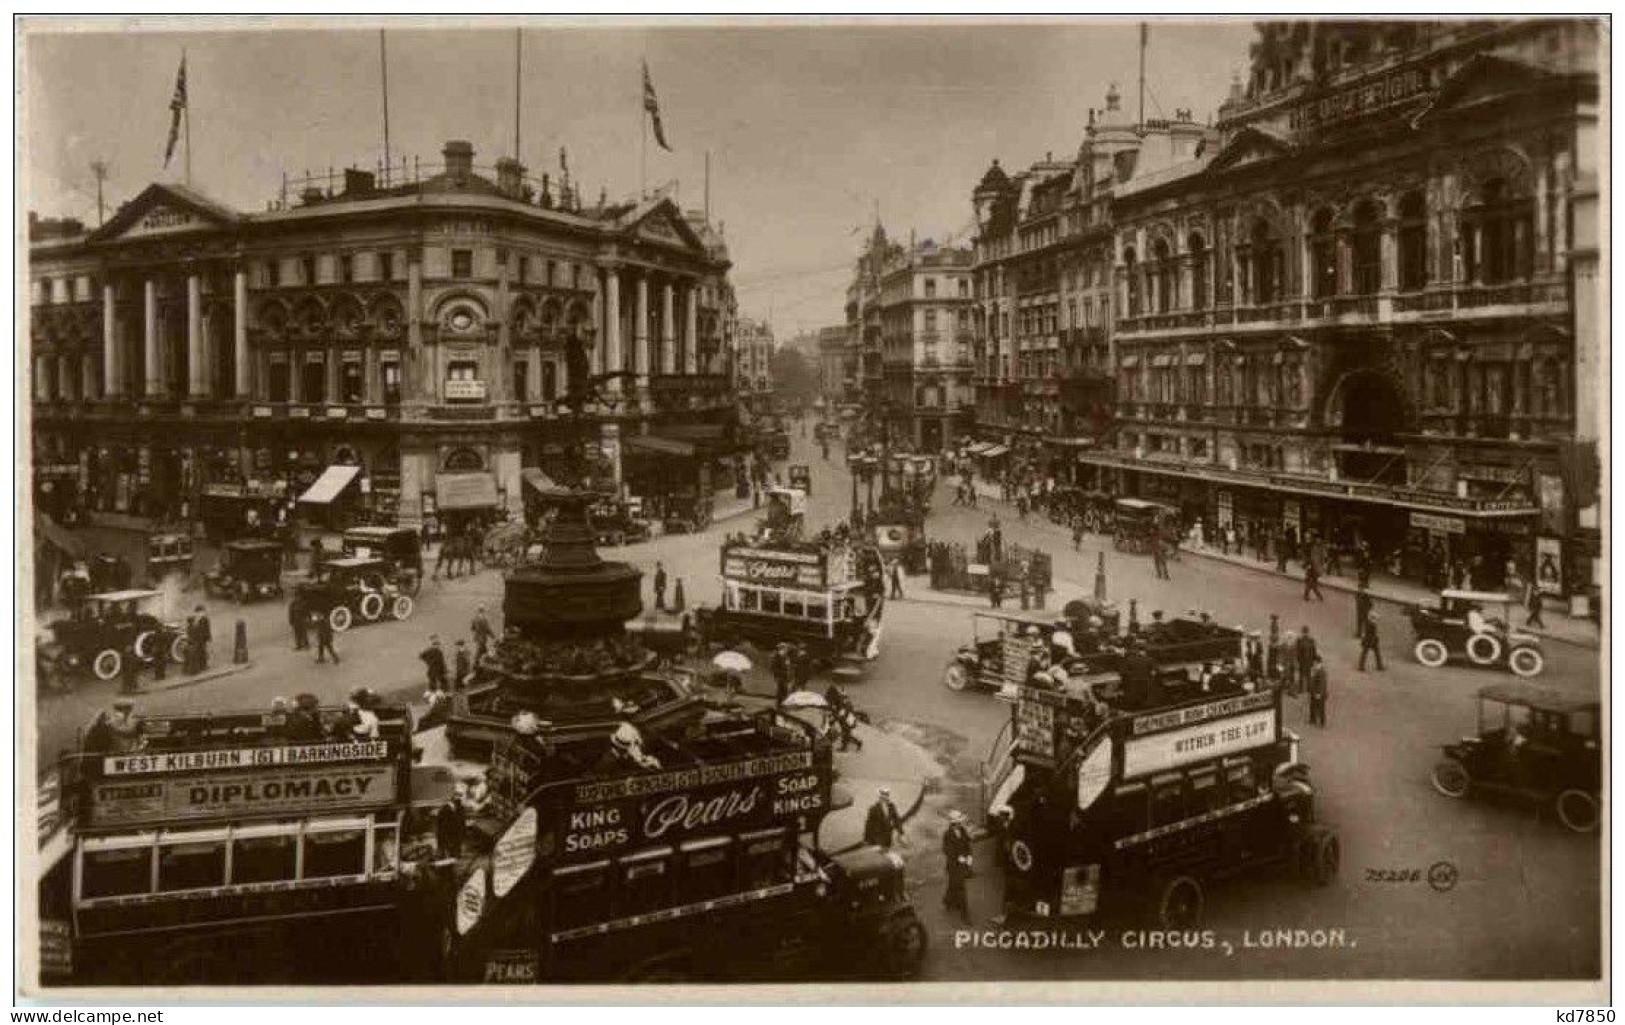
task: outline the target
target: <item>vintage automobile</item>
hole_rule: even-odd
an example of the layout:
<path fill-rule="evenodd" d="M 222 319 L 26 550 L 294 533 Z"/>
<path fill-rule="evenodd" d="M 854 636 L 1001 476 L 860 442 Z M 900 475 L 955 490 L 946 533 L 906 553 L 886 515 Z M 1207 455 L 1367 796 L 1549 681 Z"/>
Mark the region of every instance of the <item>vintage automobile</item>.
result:
<path fill-rule="evenodd" d="M 713 512 L 710 498 L 690 492 L 671 495 L 666 499 L 663 520 L 663 530 L 665 534 L 688 533 L 704 530 L 711 524 Z"/>
<path fill-rule="evenodd" d="M 788 467 L 786 478 L 789 488 L 798 489 L 810 495 L 811 491 L 810 483 L 811 479 L 810 467 L 805 464 L 795 464 Z"/>
<path fill-rule="evenodd" d="M 1512 628 L 1510 615 L 1511 597 L 1505 593 L 1446 590 L 1440 592 L 1438 607 L 1415 605 L 1406 612 L 1416 634 L 1412 652 L 1419 663 L 1432 668 L 1443 666 L 1454 656 L 1464 656 L 1472 664 L 1483 667 L 1504 666 L 1520 677 L 1533 678 L 1543 672 L 1545 660 L 1539 636 Z M 1486 607 L 1498 611 L 1500 616 L 1483 614 Z"/>
<path fill-rule="evenodd" d="M 1447 797 L 1464 798 L 1475 791 L 1506 796 L 1553 809 L 1562 825 L 1576 832 L 1588 832 L 1599 826 L 1602 771 L 1600 702 L 1596 697 L 1571 694 L 1522 682 L 1509 682 L 1487 685 L 1478 691 L 1478 733 L 1443 746 L 1444 756 L 1431 773 L 1434 788 Z"/>
<path fill-rule="evenodd" d="M 86 669 L 103 681 L 118 677 L 126 659 L 135 658 L 145 665 L 165 656 L 177 664 L 184 660 L 187 644 L 182 623 L 165 619 L 165 596 L 157 590 L 131 589 L 90 595 L 81 614 L 49 624 L 50 639 L 41 649 L 40 660 L 50 667 L 52 676 L 60 679 Z"/>
<path fill-rule="evenodd" d="M 1176 529 L 1179 513 L 1173 507 L 1136 498 L 1118 498 L 1114 502 L 1113 543 L 1115 549 L 1141 554 L 1150 553 L 1154 540 L 1168 537 Z"/>
<path fill-rule="evenodd" d="M 283 551 L 281 544 L 268 540 L 244 539 L 227 542 L 222 546 L 219 565 L 203 577 L 204 592 L 211 597 L 232 597 L 242 603 L 260 597 L 280 597 L 283 593 L 281 578 Z"/>
<path fill-rule="evenodd" d="M 403 586 L 408 574 L 385 557 L 347 557 L 328 560 L 320 565 L 311 578 L 296 584 L 296 592 L 308 609 L 326 617 L 335 632 L 347 631 L 358 618 L 365 623 L 377 622 L 387 615 L 394 620 L 406 620 L 412 613 L 416 604 Z"/>
<path fill-rule="evenodd" d="M 590 519 L 596 534 L 597 544 L 615 546 L 646 541 L 652 537 L 652 523 L 641 514 L 641 504 L 613 496 L 603 496 L 590 507 Z"/>
<path fill-rule="evenodd" d="M 164 533 L 150 536 L 147 541 L 146 562 L 146 578 L 152 587 L 171 576 L 188 576 L 192 570 L 194 557 L 192 539 L 189 535 L 174 533 Z"/>
<path fill-rule="evenodd" d="M 788 459 L 790 455 L 791 441 L 788 431 L 780 427 L 771 427 L 759 432 L 759 446 L 761 451 L 765 452 L 768 459 L 775 461 Z"/>
<path fill-rule="evenodd" d="M 341 551 L 346 558 L 382 558 L 392 563 L 400 575 L 399 585 L 409 593 L 416 595 L 420 589 L 424 572 L 421 535 L 417 529 L 409 527 L 357 526 L 346 529 L 341 540 Z"/>

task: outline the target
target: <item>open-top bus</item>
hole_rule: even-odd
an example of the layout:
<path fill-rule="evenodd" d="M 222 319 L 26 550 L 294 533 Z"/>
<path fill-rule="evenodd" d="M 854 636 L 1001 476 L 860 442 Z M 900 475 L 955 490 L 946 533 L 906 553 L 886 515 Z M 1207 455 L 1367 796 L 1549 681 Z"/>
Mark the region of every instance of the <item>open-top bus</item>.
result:
<path fill-rule="evenodd" d="M 719 607 L 698 609 L 695 624 L 706 640 L 729 646 L 747 642 L 764 651 L 782 642 L 803 643 L 816 662 L 830 662 L 845 654 L 864 659 L 878 658 L 884 600 L 878 552 L 871 547 L 811 542 L 760 543 L 747 541 L 725 543 L 721 552 L 722 601 Z"/>

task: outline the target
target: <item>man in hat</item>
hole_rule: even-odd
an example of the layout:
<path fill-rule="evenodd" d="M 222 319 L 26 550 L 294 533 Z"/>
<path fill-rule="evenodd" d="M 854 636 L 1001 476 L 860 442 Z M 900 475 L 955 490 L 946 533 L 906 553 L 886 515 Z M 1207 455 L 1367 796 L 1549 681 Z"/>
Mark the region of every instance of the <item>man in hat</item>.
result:
<path fill-rule="evenodd" d="M 1355 598 L 1355 636 L 1358 638 L 1362 636 L 1365 622 L 1373 612 L 1373 599 L 1368 589 L 1363 585 L 1358 588 Z"/>
<path fill-rule="evenodd" d="M 191 620 L 188 638 L 188 653 L 193 665 L 192 672 L 196 673 L 206 671 L 209 658 L 209 648 L 212 641 L 212 626 L 204 605 L 200 604 L 195 607 L 193 616 Z"/>
<path fill-rule="evenodd" d="M 306 599 L 296 588 L 288 605 L 288 617 L 294 640 L 294 650 L 308 650 L 309 616 Z"/>
<path fill-rule="evenodd" d="M 1366 671 L 1367 655 L 1374 656 L 1377 671 L 1385 671 L 1381 652 L 1379 631 L 1374 613 L 1368 611 L 1360 636 L 1360 652 L 1358 668 L 1361 672 Z"/>
<path fill-rule="evenodd" d="M 1300 677 L 1307 681 L 1310 670 L 1318 655 L 1317 643 L 1311 635 L 1309 627 L 1304 623 L 1296 642 L 1296 653 Z"/>
<path fill-rule="evenodd" d="M 420 653 L 419 658 L 426 666 L 427 688 L 432 691 L 447 689 L 447 664 L 444 651 L 437 635 L 431 635 L 429 646 Z"/>
<path fill-rule="evenodd" d="M 452 679 L 452 690 L 460 690 L 467 686 L 473 670 L 473 663 L 466 642 L 460 638 L 454 644 Z"/>
<path fill-rule="evenodd" d="M 494 636 L 494 632 L 487 616 L 485 606 L 479 605 L 471 623 L 471 633 L 474 643 L 474 659 L 476 663 L 484 660 L 488 652 Z"/>
<path fill-rule="evenodd" d="M 965 815 L 956 809 L 949 812 L 949 824 L 943 835 L 942 847 L 945 863 L 947 881 L 943 902 L 945 908 L 959 912 L 968 923 L 970 919 L 966 882 L 972 874 L 973 863 L 971 839 L 965 824 Z"/>
<path fill-rule="evenodd" d="M 335 635 L 330 617 L 313 610 L 311 614 L 315 631 L 317 644 L 317 663 L 322 665 L 326 660 L 325 656 L 330 655 L 333 663 L 338 664 L 340 659 L 333 645 Z"/>
<path fill-rule="evenodd" d="M 662 562 L 657 561 L 655 572 L 653 578 L 654 603 L 656 609 L 664 611 L 666 607 L 666 594 L 668 579 L 667 574 Z"/>
<path fill-rule="evenodd" d="M 892 800 L 890 788 L 883 786 L 879 788 L 876 801 L 869 807 L 865 821 L 864 842 L 888 851 L 895 841 L 902 841 L 902 818 Z"/>
<path fill-rule="evenodd" d="M 1326 727 L 1326 703 L 1328 695 L 1328 680 L 1323 660 L 1316 653 L 1306 674 L 1309 699 L 1309 709 L 1308 718 L 1309 724 Z"/>
<path fill-rule="evenodd" d="M 1311 596 L 1323 602 L 1325 599 L 1319 587 L 1320 569 L 1318 561 L 1311 555 L 1306 561 L 1304 571 L 1304 587 L 1303 600 L 1306 602 L 1310 600 Z"/>
<path fill-rule="evenodd" d="M 126 753 L 138 750 L 143 746 L 145 728 L 140 716 L 136 714 L 133 700 L 122 698 L 113 702 L 113 713 L 108 719 L 108 726 L 112 735 L 113 749 L 119 753 Z"/>

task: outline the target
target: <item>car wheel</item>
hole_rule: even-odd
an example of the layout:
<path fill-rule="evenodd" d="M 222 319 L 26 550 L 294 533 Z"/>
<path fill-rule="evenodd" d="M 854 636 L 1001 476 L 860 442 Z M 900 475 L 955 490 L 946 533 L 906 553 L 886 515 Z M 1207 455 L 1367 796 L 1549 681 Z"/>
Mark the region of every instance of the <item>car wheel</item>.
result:
<path fill-rule="evenodd" d="M 155 644 L 157 639 L 154 631 L 143 631 L 137 635 L 131 649 L 136 658 L 143 662 L 151 661 L 155 654 Z"/>
<path fill-rule="evenodd" d="M 399 595 L 394 600 L 391 607 L 391 614 L 395 620 L 399 621 L 407 619 L 412 615 L 415 605 L 411 597 L 404 595 Z"/>
<path fill-rule="evenodd" d="M 112 649 L 107 649 L 98 653 L 92 663 L 92 669 L 95 676 L 102 681 L 108 681 L 117 677 L 122 669 L 123 659 L 119 651 Z"/>
<path fill-rule="evenodd" d="M 1443 666 L 1448 660 L 1449 654 L 1448 649 L 1443 642 L 1435 638 L 1424 638 L 1417 641 L 1413 650 L 1414 656 L 1419 663 L 1430 668 L 1437 668 Z"/>
<path fill-rule="evenodd" d="M 1483 666 L 1491 665 L 1498 661 L 1502 652 L 1502 646 L 1499 639 L 1490 634 L 1480 633 L 1472 636 L 1467 640 L 1465 649 L 1469 659 L 1478 665 Z"/>
<path fill-rule="evenodd" d="M 1532 647 L 1517 647 L 1512 650 L 1508 657 L 1508 666 L 1513 673 L 1524 678 L 1532 678 L 1537 676 L 1544 670 L 1544 655 L 1540 650 Z"/>
<path fill-rule="evenodd" d="M 1157 895 L 1154 910 L 1156 926 L 1168 929 L 1185 929 L 1197 927 L 1202 920 L 1205 898 L 1201 885 L 1195 877 L 1188 875 L 1179 875 L 1166 878 L 1156 888 Z"/>
<path fill-rule="evenodd" d="M 383 613 L 385 604 L 383 596 L 375 592 L 370 592 L 364 595 L 359 605 L 359 611 L 362 618 L 368 622 L 376 622 Z"/>
<path fill-rule="evenodd" d="M 351 611 L 347 606 L 341 605 L 332 608 L 328 614 L 329 624 L 335 633 L 341 633 L 347 631 L 353 623 L 353 617 Z"/>
<path fill-rule="evenodd" d="M 184 664 L 189 646 L 189 642 L 186 636 L 178 633 L 171 641 L 169 649 L 169 654 L 172 661 L 177 664 Z"/>
<path fill-rule="evenodd" d="M 1561 792 L 1556 799 L 1555 808 L 1559 819 L 1565 827 L 1574 832 L 1585 833 L 1595 829 L 1599 821 L 1599 811 L 1596 799 L 1586 791 L 1578 789 L 1569 789 Z"/>
<path fill-rule="evenodd" d="M 956 661 L 949 664 L 944 673 L 944 683 L 949 690 L 956 691 L 963 691 L 969 686 L 969 673 L 967 669 L 962 663 Z"/>
<path fill-rule="evenodd" d="M 1437 791 L 1445 796 L 1453 798 L 1464 798 L 1471 790 L 1471 775 L 1465 766 L 1456 758 L 1446 758 L 1434 766 L 1431 778 L 1432 784 Z"/>

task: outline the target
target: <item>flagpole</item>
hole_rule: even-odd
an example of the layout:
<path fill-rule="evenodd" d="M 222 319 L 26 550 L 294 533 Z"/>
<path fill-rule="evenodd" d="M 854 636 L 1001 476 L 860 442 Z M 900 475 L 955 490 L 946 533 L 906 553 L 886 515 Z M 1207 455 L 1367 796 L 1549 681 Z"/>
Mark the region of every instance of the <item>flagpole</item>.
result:
<path fill-rule="evenodd" d="M 392 158 L 390 142 L 387 73 L 387 53 L 385 37 L 385 30 L 380 28 L 379 43 L 382 95 L 383 130 L 385 179 L 382 184 L 388 188 L 392 175 Z"/>
<path fill-rule="evenodd" d="M 515 42 L 516 50 L 515 83 L 516 101 L 514 127 L 514 158 L 516 162 L 520 160 L 521 126 L 522 89 L 522 28 L 516 28 L 516 38 Z"/>
<path fill-rule="evenodd" d="M 185 167 L 185 180 L 188 187 L 192 186 L 192 155 L 190 141 L 190 98 L 191 86 L 189 81 L 186 85 L 186 94 L 183 105 L 184 141 L 186 154 Z M 186 66 L 186 51 L 183 47 L 183 56 L 182 67 Z"/>
<path fill-rule="evenodd" d="M 640 86 L 639 106 L 640 112 L 640 178 L 639 203 L 646 197 L 646 174 L 648 123 L 648 114 Z"/>

